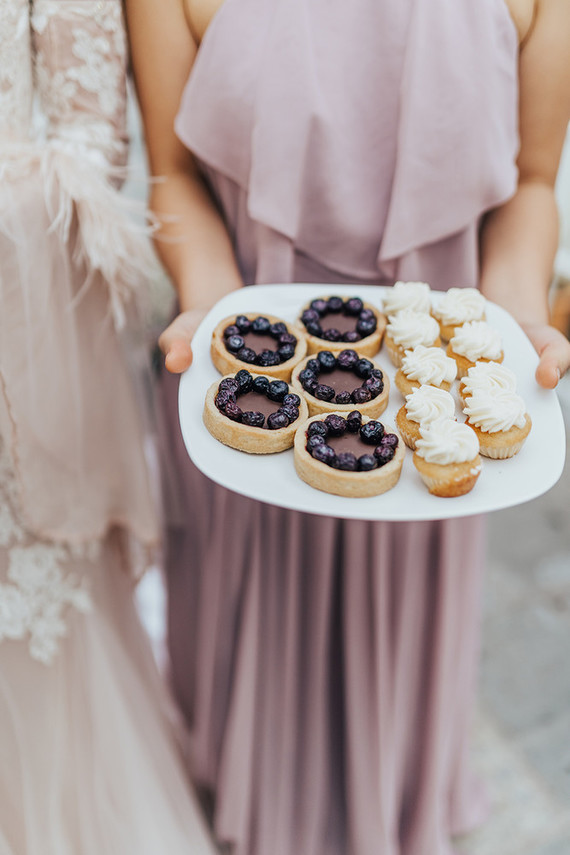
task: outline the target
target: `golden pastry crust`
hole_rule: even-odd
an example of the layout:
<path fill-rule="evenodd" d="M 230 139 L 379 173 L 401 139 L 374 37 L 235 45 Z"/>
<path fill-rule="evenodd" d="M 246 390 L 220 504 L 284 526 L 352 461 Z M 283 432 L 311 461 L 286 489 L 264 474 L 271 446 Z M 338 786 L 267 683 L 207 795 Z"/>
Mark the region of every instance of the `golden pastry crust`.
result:
<path fill-rule="evenodd" d="M 404 398 L 422 385 L 418 380 L 411 380 L 406 376 L 401 367 L 397 371 L 395 377 L 395 384 Z M 435 384 L 427 384 L 446 391 L 450 391 L 453 384 L 450 382 L 443 381 L 440 386 L 435 386 Z"/>
<path fill-rule="evenodd" d="M 387 331 L 384 338 L 384 342 L 392 363 L 395 367 L 400 368 L 404 359 L 406 350 L 412 349 L 409 345 L 403 346 L 396 343 L 388 331 Z M 437 347 L 441 345 L 441 341 L 439 335 L 433 342 L 426 345 L 432 347 Z"/>
<path fill-rule="evenodd" d="M 468 370 L 476 364 L 463 355 L 457 353 L 452 349 L 451 344 L 448 344 L 446 351 L 446 355 L 454 359 L 457 365 L 457 379 L 460 379 L 467 375 Z M 501 357 L 492 359 L 482 357 L 476 361 L 478 362 L 493 362 L 502 363 L 504 358 L 504 353 L 502 350 L 500 356 Z"/>
<path fill-rule="evenodd" d="M 281 322 L 286 324 L 287 330 L 297 338 L 297 344 L 292 358 L 276 366 L 263 367 L 244 362 L 229 352 L 225 346 L 223 333 L 226 327 L 235 322 L 236 314 L 229 316 L 218 323 L 212 334 L 210 352 L 212 361 L 217 370 L 223 375 L 233 374 L 242 369 L 258 373 L 273 379 L 281 379 L 289 382 L 292 370 L 299 361 L 304 358 L 307 351 L 307 339 L 304 329 L 297 326 L 278 317 L 263 313 L 263 317 L 267 318 L 271 324 Z M 242 314 L 251 321 L 260 316 L 260 312 L 250 312 Z"/>
<path fill-rule="evenodd" d="M 218 441 L 237 450 L 253 454 L 267 454 L 279 452 L 292 447 L 297 427 L 308 418 L 308 409 L 305 401 L 301 399 L 298 419 L 287 427 L 274 430 L 246 425 L 233 421 L 219 411 L 215 403 L 215 398 L 222 378 L 213 383 L 208 389 L 205 400 L 203 414 L 203 421 L 207 429 Z M 258 376 L 268 376 L 254 374 L 250 372 L 254 378 Z M 231 373 L 225 377 L 234 377 Z"/>
<path fill-rule="evenodd" d="M 520 451 L 532 427 L 532 422 L 528 412 L 525 416 L 525 425 L 521 428 L 514 426 L 506 431 L 499 431 L 491 433 L 482 431 L 481 429 L 467 420 L 466 424 L 474 430 L 478 438 L 480 446 L 480 452 L 483 456 L 494 459 L 506 459 L 514 456 Z"/>
<path fill-rule="evenodd" d="M 363 301 L 363 307 L 372 311 L 376 317 L 377 327 L 374 333 L 356 342 L 330 342 L 310 334 L 306 331 L 300 317 L 303 311 L 310 308 L 310 304 L 315 299 L 322 299 L 327 300 L 330 295 L 314 298 L 302 308 L 297 325 L 303 329 L 307 340 L 307 353 L 310 355 L 326 349 L 336 355 L 344 349 L 354 349 L 359 355 L 369 357 L 376 355 L 381 347 L 387 320 L 384 314 L 375 306 Z M 338 295 L 344 302 L 350 298 L 345 295 Z"/>
<path fill-rule="evenodd" d="M 306 431 L 311 421 L 322 420 L 322 414 L 311 418 L 299 426 L 295 434 L 294 451 L 294 460 L 297 473 L 301 479 L 314 488 L 333 494 L 351 498 L 361 498 L 379 495 L 393 488 L 399 480 L 405 454 L 405 447 L 400 437 L 393 459 L 382 467 L 366 472 L 356 472 L 340 471 L 314 459 L 306 449 Z M 385 432 L 399 435 L 395 429 L 385 425 Z M 362 424 L 369 422 L 369 418 L 363 417 Z"/>
<path fill-rule="evenodd" d="M 323 401 L 315 397 L 304 389 L 298 378 L 310 359 L 314 358 L 314 354 L 309 354 L 293 371 L 291 378 L 291 387 L 294 392 L 306 400 L 310 416 L 337 412 L 345 417 L 352 411 L 357 410 L 370 418 L 376 418 L 384 412 L 388 404 L 390 388 L 390 381 L 387 373 L 379 364 L 370 359 L 374 368 L 382 371 L 383 377 L 384 389 L 378 396 L 363 404 L 352 403 L 344 405 L 333 402 Z M 355 388 L 358 383 L 358 378 L 354 375 L 355 381 Z M 326 379 L 326 373 L 321 376 Z M 346 345 L 343 349 L 348 349 Z"/>
<path fill-rule="evenodd" d="M 408 418 L 406 407 L 404 404 L 398 411 L 396 415 L 396 425 L 405 443 L 410 449 L 415 450 L 417 440 L 421 439 L 421 436 L 418 423 Z"/>
<path fill-rule="evenodd" d="M 413 457 L 413 462 L 422 480 L 432 495 L 446 498 L 457 497 L 468 493 L 474 486 L 479 476 L 481 469 L 481 459 L 479 455 L 471 461 L 453 464 L 439 464 L 428 462 L 415 451 Z"/>

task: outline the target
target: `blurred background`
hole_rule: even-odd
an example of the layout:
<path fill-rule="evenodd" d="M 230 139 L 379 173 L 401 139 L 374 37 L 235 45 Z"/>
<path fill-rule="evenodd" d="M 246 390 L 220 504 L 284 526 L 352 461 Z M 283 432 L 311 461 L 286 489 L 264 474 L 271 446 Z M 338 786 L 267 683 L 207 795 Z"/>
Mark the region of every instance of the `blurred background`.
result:
<path fill-rule="evenodd" d="M 559 383 L 559 397 L 566 425 L 567 461 L 561 480 L 547 495 L 524 505 L 489 516 L 488 569 L 485 587 L 484 618 L 479 700 L 474 720 L 473 763 L 487 784 L 493 813 L 482 829 L 457 843 L 457 852 L 463 855 L 570 855 L 570 464 L 568 459 L 570 428 L 570 375 Z M 551 291 L 552 320 L 567 336 L 570 332 L 570 136 L 569 132 L 556 188 L 561 216 L 560 244 Z M 163 656 L 164 620 L 164 593 L 158 569 L 152 569 L 139 585 L 138 600 L 141 614 L 154 643 L 159 662 Z M 131 177 L 124 192 L 142 200 L 146 195 L 144 153 L 137 113 L 131 98 Z M 152 280 L 147 341 L 154 341 L 170 312 L 173 294 L 165 275 Z"/>

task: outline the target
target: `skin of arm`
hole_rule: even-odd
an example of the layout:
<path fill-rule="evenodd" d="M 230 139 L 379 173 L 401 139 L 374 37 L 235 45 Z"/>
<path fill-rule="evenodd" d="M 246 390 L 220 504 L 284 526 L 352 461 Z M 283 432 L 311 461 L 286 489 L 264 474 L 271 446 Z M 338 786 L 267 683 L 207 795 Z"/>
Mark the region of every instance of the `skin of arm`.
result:
<path fill-rule="evenodd" d="M 190 341 L 202 317 L 222 297 L 243 284 L 236 262 L 228 232 L 200 176 L 193 158 L 174 133 L 174 121 L 182 92 L 197 52 L 197 47 L 189 29 L 180 0 L 126 0 L 126 11 L 135 80 L 145 133 L 150 172 L 157 179 L 151 190 L 150 207 L 162 223 L 155 236 L 156 248 L 177 290 L 181 312 L 159 338 L 167 369 L 175 373 L 183 371 L 190 365 L 192 357 Z"/>
<path fill-rule="evenodd" d="M 520 83 L 520 150 L 518 159 L 519 183 L 516 193 L 509 201 L 486 216 L 481 229 L 481 289 L 488 298 L 504 306 L 522 326 L 540 356 L 536 375 L 537 383 L 551 389 L 570 366 L 570 342 L 549 324 L 548 293 L 558 241 L 558 216 L 554 193 L 555 180 L 570 113 L 570 4 L 565 0 L 536 0 L 534 27 L 521 51 L 519 71 Z"/>

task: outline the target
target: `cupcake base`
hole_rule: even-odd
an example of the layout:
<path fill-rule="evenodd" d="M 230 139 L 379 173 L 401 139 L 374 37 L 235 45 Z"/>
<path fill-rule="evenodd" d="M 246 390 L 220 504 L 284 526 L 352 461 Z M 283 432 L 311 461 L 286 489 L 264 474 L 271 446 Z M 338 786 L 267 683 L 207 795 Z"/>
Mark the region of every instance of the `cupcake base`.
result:
<path fill-rule="evenodd" d="M 516 455 L 522 448 L 532 426 L 532 422 L 530 417 L 527 413 L 525 416 L 525 423 L 524 428 L 514 427 L 506 431 L 500 431 L 492 433 L 482 431 L 480 428 L 467 421 L 466 424 L 474 430 L 478 438 L 480 446 L 480 453 L 484 456 L 493 459 L 507 459 Z"/>
<path fill-rule="evenodd" d="M 471 491 L 479 476 L 481 469 L 481 459 L 479 455 L 472 460 L 462 463 L 442 465 L 428 462 L 415 451 L 413 458 L 413 462 L 422 480 L 432 495 L 445 498 L 458 497 Z"/>

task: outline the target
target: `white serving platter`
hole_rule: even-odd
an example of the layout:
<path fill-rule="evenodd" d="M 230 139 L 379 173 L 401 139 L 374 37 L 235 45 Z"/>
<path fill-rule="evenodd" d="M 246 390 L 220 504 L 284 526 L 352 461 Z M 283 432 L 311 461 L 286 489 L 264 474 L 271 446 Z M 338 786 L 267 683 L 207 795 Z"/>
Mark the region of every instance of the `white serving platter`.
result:
<path fill-rule="evenodd" d="M 565 429 L 557 396 L 554 391 L 540 388 L 534 378 L 538 358 L 528 339 L 509 313 L 495 304 L 488 302 L 487 320 L 503 337 L 506 365 L 517 374 L 517 391 L 524 399 L 533 422 L 533 428 L 521 452 L 513 458 L 502 461 L 483 458 L 483 469 L 474 489 L 467 495 L 455 498 L 441 498 L 430 495 L 415 469 L 408 448 L 399 482 L 391 491 L 376 497 L 348 499 L 316 490 L 305 483 L 295 474 L 292 449 L 273 455 L 250 455 L 225 446 L 211 436 L 201 420 L 206 390 L 219 375 L 210 359 L 211 334 L 217 323 L 227 316 L 248 312 L 270 313 L 288 321 L 295 321 L 303 305 L 316 297 L 337 294 L 358 296 L 379 308 L 387 288 L 375 286 L 288 284 L 252 286 L 233 292 L 218 302 L 200 324 L 193 341 L 194 363 L 181 377 L 179 393 L 179 414 L 182 433 L 190 458 L 205 475 L 222 486 L 242 495 L 285 508 L 334 517 L 374 520 L 411 521 L 460 517 L 493 511 L 526 502 L 546 492 L 556 483 L 562 472 L 565 455 Z M 404 401 L 393 382 L 395 370 L 383 348 L 374 358 L 389 376 L 391 382 L 390 403 L 380 419 L 386 426 L 395 426 L 394 416 Z M 458 405 L 457 412 L 460 420 L 464 420 Z"/>

